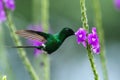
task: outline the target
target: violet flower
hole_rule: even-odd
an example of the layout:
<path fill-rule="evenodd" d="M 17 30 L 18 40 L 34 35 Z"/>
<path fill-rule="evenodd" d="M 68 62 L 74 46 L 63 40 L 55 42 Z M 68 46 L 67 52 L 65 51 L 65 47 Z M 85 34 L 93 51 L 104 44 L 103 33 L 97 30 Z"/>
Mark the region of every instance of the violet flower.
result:
<path fill-rule="evenodd" d="M 4 0 L 6 8 L 7 8 L 13 11 L 15 9 L 15 5 L 14 0 Z"/>
<path fill-rule="evenodd" d="M 120 0 L 114 0 L 114 4 L 117 9 L 120 10 Z"/>
<path fill-rule="evenodd" d="M 95 27 L 92 28 L 92 33 L 87 34 L 87 31 L 85 29 L 81 28 L 75 33 L 77 40 L 78 44 L 82 43 L 85 48 L 86 48 L 87 45 L 86 44 L 87 41 L 90 46 L 91 44 L 91 48 L 94 53 L 99 54 L 100 50 L 99 38 L 98 37 L 97 32 Z"/>
<path fill-rule="evenodd" d="M 77 40 L 78 44 L 82 43 L 85 48 L 86 46 L 86 42 L 85 42 L 87 38 L 86 33 L 87 35 L 87 31 L 85 29 L 81 28 L 78 28 L 80 29 L 76 32 L 75 33 Z"/>
<path fill-rule="evenodd" d="M 6 19 L 5 12 L 3 6 L 2 0 L 0 0 L 0 22 L 7 20 Z"/>
<path fill-rule="evenodd" d="M 97 54 L 99 54 L 100 50 L 99 38 L 97 34 L 96 29 L 94 26 L 92 29 L 92 33 L 88 34 L 88 45 L 89 43 L 92 47 L 93 52 Z"/>
<path fill-rule="evenodd" d="M 38 31 L 42 31 L 43 30 L 41 26 L 39 25 L 31 25 L 27 28 L 30 30 Z M 34 46 L 40 46 L 44 43 L 36 40 L 28 40 L 28 43 L 33 45 Z M 44 51 L 38 49 L 34 49 L 34 52 L 35 56 L 36 56 Z"/>
<path fill-rule="evenodd" d="M 14 11 L 15 7 L 14 0 L 0 0 L 0 22 L 4 22 L 6 19 L 6 17 L 3 4 L 4 1 L 4 3 L 6 8 L 11 10 Z M 3 1 L 3 2 L 2 2 L 2 1 Z"/>

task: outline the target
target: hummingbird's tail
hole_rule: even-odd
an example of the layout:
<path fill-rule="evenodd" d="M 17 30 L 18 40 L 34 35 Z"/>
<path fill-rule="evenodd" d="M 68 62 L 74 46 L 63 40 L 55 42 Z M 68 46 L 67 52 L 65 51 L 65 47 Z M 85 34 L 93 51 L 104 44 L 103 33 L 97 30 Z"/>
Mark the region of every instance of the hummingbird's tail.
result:
<path fill-rule="evenodd" d="M 45 48 L 42 46 L 9 46 L 12 48 L 36 48 L 42 50 Z"/>
<path fill-rule="evenodd" d="M 13 48 L 37 48 L 37 46 L 10 46 Z"/>

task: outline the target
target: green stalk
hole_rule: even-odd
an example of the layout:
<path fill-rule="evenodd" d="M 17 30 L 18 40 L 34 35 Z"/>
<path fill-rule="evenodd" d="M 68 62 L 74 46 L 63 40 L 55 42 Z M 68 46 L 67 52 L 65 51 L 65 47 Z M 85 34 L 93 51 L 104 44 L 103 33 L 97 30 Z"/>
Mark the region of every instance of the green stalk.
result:
<path fill-rule="evenodd" d="M 41 23 L 44 31 L 47 32 L 48 32 L 49 28 L 49 0 L 41 0 Z M 47 54 L 43 54 L 42 57 L 43 57 L 43 61 L 44 67 L 43 66 L 44 70 L 44 77 L 45 79 L 43 80 L 50 80 L 50 63 L 48 54 L 46 53 Z"/>
<path fill-rule="evenodd" d="M 104 31 L 102 25 L 102 17 L 101 10 L 100 1 L 98 0 L 92 0 L 93 2 L 94 13 L 95 11 L 94 15 L 95 13 L 95 24 L 98 30 L 98 33 L 100 41 L 101 49 L 100 58 L 102 66 L 102 69 L 104 80 L 109 80 L 108 77 L 107 69 L 106 64 L 105 50 L 104 41 Z"/>
<path fill-rule="evenodd" d="M 40 8 L 41 10 L 40 0 L 32 0 L 32 19 L 35 25 L 36 24 L 41 26 L 39 27 L 43 27 L 40 25 L 40 16 L 41 12 Z M 41 55 L 42 54 L 38 55 L 37 56 L 33 58 L 33 62 L 36 72 L 40 79 L 44 80 L 43 77 L 44 73 L 43 72 L 43 66 L 40 65 L 41 62 L 42 64 L 42 59 Z"/>
<path fill-rule="evenodd" d="M 45 52 L 42 56 L 43 62 L 44 67 L 43 65 L 44 71 L 44 80 L 50 80 L 50 62 L 49 55 L 46 53 Z"/>
<path fill-rule="evenodd" d="M 88 21 L 87 17 L 85 4 L 85 0 L 80 0 L 80 4 L 81 12 L 81 20 L 83 24 L 84 25 L 82 25 L 84 29 L 86 29 L 89 33 L 89 28 Z"/>
<path fill-rule="evenodd" d="M 49 0 L 41 0 L 41 23 L 45 32 L 48 32 L 49 30 Z"/>
<path fill-rule="evenodd" d="M 94 80 L 99 80 L 99 78 L 95 64 L 94 59 L 93 53 L 91 52 L 91 48 L 89 44 L 87 47 L 88 56 L 91 66 L 94 76 Z"/>
<path fill-rule="evenodd" d="M 2 77 L 2 75 L 0 71 L 0 80 Z"/>
<path fill-rule="evenodd" d="M 7 74 L 9 74 L 8 78 L 9 77 L 9 79 L 15 79 L 13 77 L 14 74 L 12 73 L 11 65 L 9 64 L 9 61 L 7 57 L 6 50 L 5 50 L 5 46 L 4 46 L 4 35 L 3 35 L 4 33 L 3 27 L 2 24 L 0 24 L 0 41 L 1 41 L 1 44 L 0 45 L 2 46 L 0 47 L 0 58 L 2 63 L 0 63 L 1 64 L 1 67 L 5 67 L 5 72 L 7 72 Z M 9 77 L 10 76 L 10 77 Z"/>
<path fill-rule="evenodd" d="M 5 74 L 2 78 L 2 80 L 7 80 L 7 76 Z"/>
<path fill-rule="evenodd" d="M 80 0 L 81 16 L 81 20 L 83 24 L 83 29 L 84 27 L 87 31 L 88 33 L 89 31 L 88 21 L 87 17 L 85 4 L 85 0 Z M 88 56 L 90 63 L 94 76 L 94 80 L 99 80 L 99 78 L 95 64 L 93 54 L 92 54 L 90 45 L 87 44 L 87 48 Z"/>
<path fill-rule="evenodd" d="M 29 60 L 26 55 L 26 53 L 23 48 L 18 48 L 19 55 L 24 64 L 32 79 L 33 80 L 39 80 L 39 79 L 32 66 Z M 5 9 L 6 13 L 7 20 L 6 21 L 8 25 L 8 27 L 10 31 L 11 36 L 13 39 L 16 46 L 22 46 L 22 44 L 19 39 L 19 38 L 15 33 L 16 29 L 12 19 L 11 14 L 7 11 L 9 10 Z"/>
<path fill-rule="evenodd" d="M 41 10 L 40 0 L 32 0 L 32 17 L 34 24 L 38 24 L 40 20 L 40 15 L 41 13 L 40 8 Z"/>

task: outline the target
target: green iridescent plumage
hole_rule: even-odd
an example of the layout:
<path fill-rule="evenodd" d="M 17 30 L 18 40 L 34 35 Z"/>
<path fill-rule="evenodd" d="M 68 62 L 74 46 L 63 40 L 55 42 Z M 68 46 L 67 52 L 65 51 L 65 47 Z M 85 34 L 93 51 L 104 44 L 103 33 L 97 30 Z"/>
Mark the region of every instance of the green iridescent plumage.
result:
<path fill-rule="evenodd" d="M 40 46 L 16 46 L 16 48 L 35 48 L 46 51 L 49 55 L 50 54 L 57 50 L 59 48 L 66 38 L 72 35 L 74 35 L 74 31 L 72 29 L 68 28 L 64 28 L 59 32 L 60 33 L 52 34 L 41 32 L 30 30 L 19 30 L 15 33 L 17 34 L 28 39 L 35 40 L 42 42 L 44 43 Z"/>

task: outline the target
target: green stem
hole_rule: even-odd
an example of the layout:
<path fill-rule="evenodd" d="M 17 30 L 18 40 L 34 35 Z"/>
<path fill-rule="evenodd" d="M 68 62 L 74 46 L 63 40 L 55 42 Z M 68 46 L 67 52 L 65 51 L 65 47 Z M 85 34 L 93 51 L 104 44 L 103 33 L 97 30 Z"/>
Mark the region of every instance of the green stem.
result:
<path fill-rule="evenodd" d="M 47 53 L 45 53 L 42 55 L 43 59 L 43 63 L 44 67 L 43 65 L 44 69 L 44 80 L 50 80 L 50 64 L 49 57 Z"/>
<path fill-rule="evenodd" d="M 40 8 L 41 10 L 40 0 L 32 0 L 32 17 L 34 24 L 38 24 L 40 20 L 40 15 L 41 13 Z"/>
<path fill-rule="evenodd" d="M 41 23 L 45 32 L 48 32 L 49 30 L 49 0 L 41 0 Z"/>
<path fill-rule="evenodd" d="M 41 23 L 44 31 L 47 32 L 48 32 L 49 28 L 49 0 L 41 0 Z M 48 54 L 43 54 L 43 58 L 44 70 L 44 76 L 45 80 L 50 80 L 50 64 L 48 63 L 50 63 Z"/>
<path fill-rule="evenodd" d="M 100 58 L 102 66 L 103 76 L 104 76 L 104 80 L 109 80 L 108 77 L 107 69 L 106 64 L 105 50 L 104 41 L 104 33 L 102 25 L 102 17 L 101 10 L 100 1 L 98 0 L 92 0 L 93 2 L 93 6 L 95 14 L 95 24 L 98 30 L 98 33 L 100 41 L 101 49 Z"/>
<path fill-rule="evenodd" d="M 21 58 L 21 59 L 23 62 L 30 75 L 32 79 L 33 80 L 39 80 L 39 79 L 32 66 L 29 60 L 26 55 L 26 53 L 23 48 L 19 48 L 18 51 L 19 51 L 19 55 Z M 8 25 L 9 31 L 10 29 L 11 37 L 12 37 L 14 41 L 17 46 L 21 46 L 22 44 L 19 39 L 19 38 L 15 33 L 16 29 L 14 24 L 13 23 L 12 18 L 9 12 L 5 9 L 7 18 L 7 20 L 6 20 Z"/>
<path fill-rule="evenodd" d="M 2 79 L 2 75 L 0 71 L 0 79 Z"/>
<path fill-rule="evenodd" d="M 88 32 L 89 32 L 89 28 L 88 21 L 87 17 L 85 4 L 85 0 L 80 0 L 81 16 L 81 18 L 83 25 L 83 29 L 84 27 L 87 31 Z M 96 67 L 95 68 L 95 64 L 93 54 L 92 54 L 90 45 L 87 44 L 87 48 L 88 56 L 90 63 L 94 76 L 94 80 L 99 80 L 99 78 Z"/>
<path fill-rule="evenodd" d="M 5 72 L 8 72 L 5 74 L 10 74 L 8 75 L 9 79 L 13 79 L 12 80 L 14 79 L 13 76 L 14 75 L 12 71 L 11 66 L 9 63 L 9 61 L 7 57 L 6 51 L 4 47 L 5 47 L 4 44 L 4 34 L 3 36 L 4 32 L 2 24 L 0 24 L 0 39 L 2 48 L 1 46 L 0 49 L 0 57 L 1 61 L 0 62 L 1 62 L 3 63 L 0 63 L 1 65 L 1 67 L 5 67 Z M 9 78 L 9 76 L 10 76 L 10 77 Z"/>
<path fill-rule="evenodd" d="M 88 55 L 91 66 L 92 70 L 94 74 L 94 80 L 99 80 L 98 74 L 96 68 L 94 60 L 93 53 L 91 51 L 90 45 L 88 45 L 87 48 Z"/>
<path fill-rule="evenodd" d="M 84 28 L 88 31 L 89 31 L 89 27 L 88 22 L 86 11 L 85 2 L 85 0 L 80 0 L 81 15 L 83 16 L 81 16 L 81 20 L 83 24 L 82 27 L 83 25 L 83 29 Z"/>
<path fill-rule="evenodd" d="M 41 28 L 40 22 L 40 16 L 41 12 L 40 8 L 41 10 L 40 0 L 32 0 L 32 19 L 34 23 L 35 24 L 40 25 L 39 28 L 40 26 Z M 33 64 L 35 65 L 33 65 L 36 71 L 36 72 L 40 79 L 44 80 L 43 77 L 44 73 L 43 72 L 43 66 L 40 65 L 41 62 L 42 64 L 42 59 L 41 55 L 37 55 L 37 56 L 33 58 Z"/>
<path fill-rule="evenodd" d="M 2 78 L 2 80 L 7 80 L 7 76 L 5 74 Z"/>

